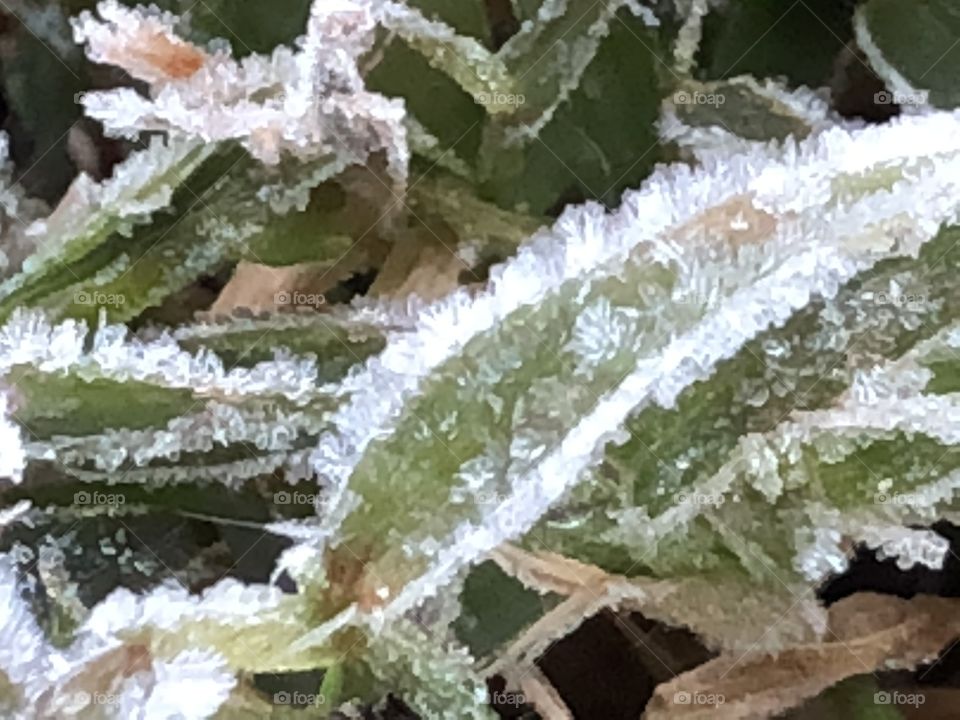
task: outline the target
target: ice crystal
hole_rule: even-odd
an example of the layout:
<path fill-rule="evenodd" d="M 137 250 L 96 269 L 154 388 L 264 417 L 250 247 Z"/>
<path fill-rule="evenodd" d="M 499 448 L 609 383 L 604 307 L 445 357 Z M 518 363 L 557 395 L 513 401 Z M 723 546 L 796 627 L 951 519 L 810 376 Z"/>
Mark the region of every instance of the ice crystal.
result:
<path fill-rule="evenodd" d="M 76 40 L 87 43 L 91 59 L 118 65 L 151 84 L 150 98 L 128 88 L 83 95 L 86 112 L 118 135 L 135 137 L 142 131 L 162 130 L 175 137 L 199 138 L 207 142 L 237 139 L 257 158 L 274 165 L 287 153 L 304 160 L 346 158 L 361 164 L 372 152 L 385 151 L 396 178 L 405 179 L 409 153 L 406 143 L 403 103 L 366 90 L 356 61 L 372 46 L 376 25 L 375 5 L 369 2 L 314 3 L 305 38 L 297 50 L 281 46 L 269 57 L 252 55 L 237 61 L 222 49 L 208 54 L 174 35 L 175 17 L 146 10 L 124 8 L 114 0 L 105 0 L 98 7 L 100 21 L 87 11 L 75 23 Z"/>
<path fill-rule="evenodd" d="M 47 213 L 44 202 L 28 197 L 14 182 L 14 170 L 9 158 L 10 153 L 9 138 L 5 133 L 0 133 L 0 277 L 8 277 L 18 270 L 26 257 L 36 250 L 37 242 L 27 231 L 33 221 Z"/>

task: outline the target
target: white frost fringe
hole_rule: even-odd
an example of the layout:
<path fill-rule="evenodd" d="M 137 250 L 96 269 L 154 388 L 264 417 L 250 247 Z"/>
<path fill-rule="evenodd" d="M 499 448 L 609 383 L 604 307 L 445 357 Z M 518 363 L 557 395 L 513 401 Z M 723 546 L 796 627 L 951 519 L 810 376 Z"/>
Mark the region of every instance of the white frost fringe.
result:
<path fill-rule="evenodd" d="M 194 622 L 207 621 L 228 624 L 238 630 L 255 625 L 277 607 L 283 596 L 279 590 L 263 586 L 251 587 L 232 579 L 223 580 L 197 597 L 178 587 L 162 586 L 141 597 L 125 589 L 114 591 L 93 609 L 85 622 L 76 630 L 74 643 L 63 651 L 50 645 L 21 595 L 16 566 L 9 556 L 0 555 L 0 602 L 5 610 L 0 620 L 0 671 L 20 692 L 24 705 L 17 717 L 71 717 L 87 708 L 101 706 L 109 717 L 155 719 L 177 717 L 186 720 L 201 720 L 213 715 L 236 685 L 236 677 L 224 658 L 212 650 L 186 649 L 169 658 L 144 656 L 148 667 L 131 667 L 129 659 L 111 660 L 111 653 L 122 649 L 127 637 L 149 649 L 150 633 L 175 633 L 184 619 Z"/>
<path fill-rule="evenodd" d="M 620 211 L 608 216 L 596 203 L 568 209 L 551 229 L 531 237 L 515 259 L 492 271 L 489 289 L 478 297 L 461 290 L 426 310 L 414 332 L 395 334 L 382 354 L 367 361 L 362 372 L 352 374 L 346 381 L 352 400 L 330 418 L 337 431 L 323 435 L 312 459 L 316 473 L 333 484 L 331 494 L 342 499 L 339 507 L 326 507 L 318 540 L 329 539 L 355 502 L 347 482 L 372 441 L 390 435 L 410 398 L 418 392 L 422 382 L 472 340 L 494 328 L 519 308 L 537 305 L 563 285 L 606 265 L 615 266 L 640 247 L 653 254 L 671 252 L 671 232 L 716 207 L 746 194 L 755 208 L 779 219 L 777 233 L 765 245 L 779 255 L 754 286 L 741 290 L 714 307 L 690 332 L 673 338 L 659 357 L 646 358 L 540 461 L 534 472 L 514 485 L 512 494 L 480 524 L 465 523 L 438 544 L 441 549 L 427 572 L 400 592 L 373 621 L 401 615 L 446 583 L 462 568 L 506 540 L 519 536 L 571 487 L 631 412 L 653 401 L 669 405 L 684 387 L 710 374 L 715 365 L 765 329 L 781 324 L 815 295 L 831 297 L 844 282 L 886 257 L 914 254 L 946 222 L 955 221 L 960 161 L 960 114 L 943 112 L 902 118 L 888 125 L 852 130 L 836 127 L 798 144 L 790 140 L 781 147 L 754 147 L 745 156 L 718 158 L 695 170 L 679 166 L 661 168 L 637 191 L 626 194 Z M 903 178 L 891 190 L 849 199 L 837 195 L 836 182 L 887 165 L 904 167 Z M 706 263 L 719 261 L 716 252 L 708 248 L 683 250 Z M 919 160 L 932 167 L 915 170 Z"/>

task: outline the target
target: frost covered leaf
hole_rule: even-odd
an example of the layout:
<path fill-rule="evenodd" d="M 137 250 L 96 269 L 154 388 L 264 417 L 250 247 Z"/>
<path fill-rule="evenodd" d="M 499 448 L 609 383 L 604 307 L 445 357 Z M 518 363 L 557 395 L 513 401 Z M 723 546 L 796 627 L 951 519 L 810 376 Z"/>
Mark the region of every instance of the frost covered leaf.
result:
<path fill-rule="evenodd" d="M 535 137 L 551 119 L 558 107 L 568 101 L 572 92 L 580 86 L 585 72 L 594 59 L 603 41 L 623 19 L 616 16 L 623 6 L 629 8 L 629 15 L 638 16 L 648 26 L 656 26 L 659 22 L 651 11 L 639 4 L 621 1 L 592 3 L 587 0 L 548 0 L 539 8 L 536 22 L 527 23 L 498 53 L 517 80 L 513 89 L 517 96 L 515 113 L 520 121 L 515 130 L 520 136 Z M 635 41 L 642 44 L 644 40 L 636 36 Z"/>
<path fill-rule="evenodd" d="M 407 32 L 402 36 L 391 34 L 375 52 L 376 61 L 365 77 L 369 88 L 391 97 L 403 98 L 408 114 L 407 123 L 418 130 L 410 130 L 410 143 L 414 151 L 438 163 L 458 158 L 472 165 L 482 137 L 482 125 L 486 112 L 484 105 L 477 102 L 477 98 L 490 95 L 493 89 L 482 83 L 489 66 L 492 77 L 500 77 L 500 84 L 508 82 L 503 76 L 505 69 L 499 66 L 482 44 L 489 33 L 486 23 L 484 3 L 480 0 L 452 3 L 434 0 L 407 3 L 412 7 L 401 14 L 406 20 Z M 417 22 L 416 8 L 424 14 L 424 20 Z M 435 144 L 431 151 L 426 145 L 431 137 Z M 450 43 L 451 31 L 456 33 L 456 40 Z"/>
<path fill-rule="evenodd" d="M 907 529 L 929 525 L 939 516 L 951 517 L 955 504 L 954 447 L 931 422 L 921 423 L 925 413 L 938 417 L 952 404 L 956 363 L 950 352 L 955 316 L 956 230 L 945 230 L 922 250 L 918 258 L 881 263 L 867 278 L 852 282 L 831 301 L 813 304 L 784 327 L 764 334 L 719 368 L 713 379 L 682 392 L 676 411 L 648 410 L 627 422 L 632 437 L 620 446 L 610 446 L 594 485 L 530 535 L 532 542 L 615 569 L 632 567 L 635 573 L 677 578 L 719 571 L 726 583 L 750 582 L 753 596 L 763 587 L 792 601 L 831 573 L 842 572 L 854 544 L 862 543 L 907 569 L 916 563 L 939 568 L 947 542 L 930 531 Z M 695 611 L 685 623 L 712 636 Z M 741 632 L 720 642 L 753 642 Z M 730 621 L 739 616 L 739 604 L 727 607 Z M 925 296 L 908 298 L 900 283 Z M 780 632 L 802 617 L 776 624 Z M 940 335 L 907 351 L 944 327 Z M 776 646 L 779 641 L 767 634 L 761 639 Z M 880 357 L 902 358 L 885 366 Z M 805 434 L 822 422 L 822 433 Z M 703 438 L 692 448 L 687 437 Z M 856 351 L 846 351 L 855 337 Z"/>
<path fill-rule="evenodd" d="M 51 298 L 67 304 L 77 301 L 69 288 L 86 276 L 110 268 L 112 260 L 130 260 L 126 252 L 132 250 L 130 236 L 135 226 L 147 222 L 152 214 L 168 206 L 181 182 L 212 155 L 212 147 L 184 141 L 168 143 L 155 138 L 145 150 L 135 153 L 115 170 L 112 178 L 98 184 L 85 175 L 78 176 L 51 216 L 33 222 L 23 233 L 38 248 L 23 261 L 20 273 L 0 284 L 0 313 L 6 318 L 19 305 L 41 303 Z M 123 243 L 123 247 L 110 248 L 110 240 Z M 118 268 L 112 274 L 119 274 L 123 270 Z"/>
<path fill-rule="evenodd" d="M 253 319 L 240 318 L 183 326 L 172 332 L 172 337 L 188 351 L 195 352 L 202 348 L 213 352 L 230 367 L 248 367 L 270 360 L 277 350 L 289 352 L 292 356 L 315 357 L 318 368 L 318 381 L 332 383 L 340 380 L 351 366 L 378 352 L 385 345 L 385 331 L 397 329 L 388 326 L 379 318 L 366 319 L 362 313 L 354 317 L 341 312 L 324 313 L 296 313 L 275 315 Z"/>
<path fill-rule="evenodd" d="M 402 104 L 366 90 L 356 62 L 372 45 L 376 22 L 371 4 L 349 3 L 332 9 L 315 2 L 305 38 L 298 51 L 279 46 L 270 58 L 253 54 L 238 62 L 222 50 L 205 51 L 175 35 L 176 17 L 154 10 L 130 9 L 108 0 L 100 5 L 101 21 L 85 11 L 75 24 L 77 38 L 86 41 L 92 59 L 116 64 L 151 84 L 148 99 L 129 88 L 84 95 L 87 110 L 115 131 L 135 137 L 143 130 L 166 130 L 167 144 L 156 138 L 147 150 L 134 154 L 100 186 L 81 175 L 52 217 L 30 229 L 49 245 L 28 261 L 23 273 L 0 288 L 6 313 L 23 304 L 44 307 L 55 315 L 95 319 L 103 308 L 111 319 L 131 320 L 204 274 L 213 274 L 238 259 L 284 264 L 307 261 L 335 263 L 372 227 L 355 214 L 357 203 L 349 200 L 340 210 L 326 205 L 323 193 L 338 186 L 331 184 L 314 194 L 316 188 L 380 153 L 391 178 L 377 181 L 396 195 L 405 182 L 408 158 Z M 168 204 L 172 211 L 144 229 L 133 225 Z M 225 140 L 235 140 L 270 167 L 262 167 Z M 351 193 L 351 181 L 346 177 L 340 185 Z"/>
<path fill-rule="evenodd" d="M 185 157 L 165 150 L 163 144 L 132 156 L 106 183 L 97 186 L 81 178 L 77 187 L 103 206 L 102 211 L 69 195 L 50 219 L 36 224 L 37 232 L 65 244 L 59 250 L 56 242 L 32 256 L 24 265 L 24 272 L 0 287 L 7 292 L 0 309 L 8 312 L 20 304 L 42 307 L 54 316 L 81 318 L 93 322 L 103 310 L 111 320 L 128 320 L 157 305 L 204 274 L 213 274 L 239 258 L 278 264 L 311 261 L 327 269 L 349 255 L 358 263 L 368 262 L 380 241 L 366 218 L 386 217 L 376 193 L 363 191 L 347 174 L 332 182 L 346 169 L 345 165 L 282 163 L 277 170 L 268 170 L 231 144 L 203 146 L 179 143 L 190 152 Z M 169 204 L 169 212 L 157 213 L 151 225 L 130 226 L 148 210 Z M 146 187 L 138 187 L 124 171 L 140 168 Z M 141 205 L 137 198 L 152 190 L 153 194 Z M 356 240 L 371 234 L 365 245 L 357 245 Z M 379 194 L 395 198 L 378 184 Z M 122 198 L 114 201 L 109 193 L 120 192 Z M 167 158 L 172 164 L 162 173 Z M 106 194 L 111 204 L 98 199 Z"/>
<path fill-rule="evenodd" d="M 110 695 L 110 705 L 120 704 L 115 717 L 129 717 L 136 709 L 163 717 L 207 718 L 225 701 L 236 682 L 236 671 L 299 666 L 297 661 L 284 658 L 302 620 L 300 600 L 265 586 L 245 586 L 234 580 L 225 580 L 207 589 L 201 596 L 192 596 L 180 588 L 166 585 L 139 597 L 126 590 L 116 590 L 94 609 L 76 631 L 74 641 L 64 649 L 53 647 L 44 637 L 19 594 L 20 588 L 12 558 L 4 555 L 0 572 L 0 591 L 6 596 L 8 613 L 0 630 L 6 638 L 5 647 L 17 650 L 0 657 L 0 668 L 8 684 L 15 689 L 17 710 L 37 709 L 44 715 L 59 716 L 66 712 L 87 711 L 101 701 L 96 698 Z M 302 658 L 299 663 L 317 663 L 322 657 Z M 197 696 L 185 696 L 183 690 L 190 686 Z"/>
<path fill-rule="evenodd" d="M 75 38 L 78 43 L 87 43 L 87 55 L 94 62 L 122 67 L 133 77 L 151 83 L 188 78 L 210 60 L 207 54 L 190 43 L 176 36 L 174 30 L 177 20 L 176 16 L 154 10 L 131 9 L 114 2 L 103 2 L 97 9 L 103 21 L 94 21 L 89 13 L 84 13 L 75 25 Z"/>
<path fill-rule="evenodd" d="M 956 81 L 960 63 L 960 53 L 955 52 L 957 34 L 960 29 L 960 9 L 951 0 L 934 0 L 910 5 L 888 0 L 870 0 L 858 9 L 855 24 L 857 40 L 874 70 L 885 82 L 890 92 L 879 95 L 875 100 L 883 104 L 897 104 L 908 108 L 929 102 L 940 107 L 954 107 L 960 104 L 960 93 Z"/>
<path fill-rule="evenodd" d="M 485 130 L 479 169 L 484 193 L 504 208 L 522 207 L 536 216 L 556 209 L 560 203 L 589 198 L 615 206 L 624 187 L 635 187 L 660 157 L 655 126 L 661 93 L 660 74 L 666 54 L 646 20 L 623 8 L 614 16 L 611 3 L 582 3 L 582 12 L 560 16 L 544 30 L 530 30 L 537 35 L 526 40 L 515 39 L 500 51 L 516 53 L 513 62 L 529 87 L 515 95 L 516 112 L 492 117 Z M 584 19 L 564 38 L 551 47 L 561 56 L 556 58 L 543 43 L 566 24 L 586 12 Z M 562 82 L 564 101 L 542 103 L 549 95 L 538 85 L 542 81 L 546 87 Z M 561 11 L 568 2 L 548 2 L 551 11 Z M 569 62 L 563 61 L 563 52 L 572 54 Z"/>
<path fill-rule="evenodd" d="M 439 69 L 432 67 L 426 59 L 398 38 L 382 50 L 383 59 L 372 68 L 366 78 L 369 87 L 388 96 L 402 98 L 408 111 L 407 124 L 414 127 L 408 131 L 411 147 L 417 154 L 428 157 L 433 161 L 450 161 L 461 158 L 468 165 L 474 164 L 481 141 L 485 110 L 448 75 Z M 464 173 L 469 175 L 470 169 L 466 166 Z"/>
<path fill-rule="evenodd" d="M 343 501 L 325 511 L 317 534 L 329 543 L 329 562 L 354 568 L 360 574 L 351 591 L 331 598 L 334 606 L 356 604 L 372 624 L 400 616 L 504 540 L 522 535 L 578 482 L 610 438 L 628 439 L 617 430 L 631 413 L 672 412 L 679 396 L 768 328 L 781 326 L 816 297 L 832 299 L 843 285 L 882 261 L 915 254 L 957 210 L 940 199 L 953 191 L 960 149 L 941 144 L 958 119 L 948 113 L 852 132 L 838 128 L 779 153 L 763 147 L 734 162 L 696 170 L 673 169 L 656 174 L 611 217 L 593 205 L 568 211 L 551 231 L 535 235 L 514 260 L 492 272 L 492 289 L 473 298 L 460 293 L 433 307 L 417 330 L 391 338 L 383 353 L 346 381 L 352 399 L 331 418 L 338 430 L 323 435 L 313 460 L 317 474 Z M 917 176 L 904 170 L 928 157 L 929 170 Z"/>
<path fill-rule="evenodd" d="M 410 11 L 391 10 L 429 36 L 439 55 L 423 50 L 429 58 L 443 58 L 429 68 L 406 43 L 394 42 L 386 47 L 370 75 L 371 87 L 406 100 L 412 117 L 436 142 L 437 149 L 477 167 L 485 194 L 505 208 L 525 205 L 537 216 L 572 198 L 595 197 L 614 204 L 622 189 L 636 182 L 652 167 L 657 139 L 653 128 L 658 100 L 659 40 L 649 27 L 656 21 L 650 11 L 635 3 L 587 3 L 562 1 L 547 3 L 536 22 L 527 24 L 495 54 L 477 50 L 472 43 L 422 21 L 414 23 Z M 636 69 L 627 75 L 618 70 L 625 65 Z M 430 157 L 442 159 L 436 150 Z"/>
<path fill-rule="evenodd" d="M 421 623 L 410 620 L 398 620 L 376 638 L 367 657 L 367 663 L 387 689 L 400 687 L 410 688 L 409 703 L 428 717 L 442 717 L 486 720 L 495 717 L 488 705 L 486 684 L 474 670 L 471 655 L 449 638 L 438 637 Z"/>
<path fill-rule="evenodd" d="M 112 0 L 105 0 L 98 6 L 102 21 L 85 12 L 75 23 L 76 39 L 87 44 L 91 58 L 116 64 L 151 84 L 151 96 L 146 99 L 130 88 L 84 94 L 84 109 L 115 135 L 134 137 L 144 131 L 166 131 L 173 137 L 200 138 L 207 142 L 235 140 L 261 161 L 275 166 L 286 153 L 306 161 L 325 159 L 332 164 L 357 164 L 376 151 L 385 151 L 395 177 L 402 183 L 408 162 L 402 104 L 366 91 L 357 60 L 372 47 L 377 21 L 369 2 L 343 2 L 331 8 L 321 1 L 313 4 L 305 38 L 298 51 L 280 46 L 269 56 L 251 55 L 238 62 L 222 50 L 208 55 L 174 35 L 174 17 L 140 9 L 127 10 Z M 124 24 L 124 33 L 112 32 L 117 23 Z"/>
<path fill-rule="evenodd" d="M 198 326 L 146 342 L 130 338 L 124 326 L 100 327 L 86 350 L 86 327 L 71 321 L 53 327 L 38 315 L 16 314 L 3 330 L 1 369 L 14 388 L 12 392 L 13 417 L 21 427 L 28 461 L 55 461 L 69 479 L 103 483 L 118 481 L 155 487 L 174 482 L 211 481 L 233 484 L 286 467 L 295 468 L 326 423 L 325 415 L 337 404 L 330 384 L 380 345 L 358 326 L 354 335 L 351 322 L 334 319 L 267 323 L 264 328 L 251 321 L 227 327 Z M 302 333 L 312 326 L 314 337 L 287 341 L 308 354 L 300 358 L 284 351 L 282 337 Z M 273 333 L 276 344 L 266 356 L 248 341 L 252 333 L 265 340 Z M 229 359 L 229 366 L 208 347 L 213 345 Z M 321 353 L 322 372 L 313 350 Z M 236 346 L 247 337 L 242 350 Z M 197 351 L 184 351 L 181 344 Z"/>
<path fill-rule="evenodd" d="M 690 80 L 679 84 L 673 93 L 665 98 L 660 123 L 660 133 L 663 140 L 676 142 L 681 148 L 689 149 L 697 159 L 709 152 L 729 153 L 733 148 L 752 142 L 766 142 L 770 140 L 801 139 L 827 128 L 835 121 L 824 98 L 804 88 L 790 92 L 774 81 L 758 82 L 748 75 L 726 81 L 698 82 Z"/>
<path fill-rule="evenodd" d="M 430 19 L 413 7 L 402 3 L 385 1 L 376 3 L 379 20 L 385 28 L 402 39 L 413 49 L 421 53 L 433 68 L 441 69 L 472 97 L 504 98 L 512 93 L 514 80 L 505 62 L 497 55 L 492 53 L 477 39 L 458 33 L 456 29 L 442 20 Z M 492 101 L 486 108 L 490 113 L 509 112 L 513 109 L 509 104 Z M 435 3 L 415 2 L 410 5 L 432 5 L 439 9 L 440 5 Z M 451 13 L 447 10 L 438 14 L 449 17 Z M 476 7 L 470 0 L 462 4 Z"/>
<path fill-rule="evenodd" d="M 848 556 L 857 544 L 875 549 L 880 558 L 893 557 L 904 570 L 919 564 L 938 569 L 943 561 L 948 541 L 925 528 L 941 517 L 955 516 L 956 446 L 937 422 L 953 417 L 956 363 L 956 230 L 945 230 L 914 259 L 887 261 L 841 290 L 833 300 L 814 304 L 779 330 L 769 330 L 720 367 L 711 379 L 681 392 L 676 410 L 649 409 L 629 420 L 630 440 L 607 448 L 606 459 L 589 487 L 530 533 L 527 541 L 617 570 L 677 580 L 715 575 L 717 587 L 739 597 L 780 596 L 789 606 L 808 596 L 811 587 L 846 568 Z M 789 636 L 810 627 L 800 604 L 773 626 L 777 631 L 751 634 L 737 628 L 744 601 L 670 607 L 676 622 L 698 630 L 709 643 L 724 646 L 760 643 L 774 651 Z M 712 619 L 703 613 L 706 607 L 721 611 Z M 702 438 L 692 447 L 689 437 Z"/>

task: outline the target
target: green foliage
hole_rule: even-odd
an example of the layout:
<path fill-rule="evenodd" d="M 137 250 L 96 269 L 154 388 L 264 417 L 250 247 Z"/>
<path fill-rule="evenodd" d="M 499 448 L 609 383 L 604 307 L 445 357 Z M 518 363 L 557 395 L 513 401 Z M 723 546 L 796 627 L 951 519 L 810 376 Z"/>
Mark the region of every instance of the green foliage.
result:
<path fill-rule="evenodd" d="M 869 0 L 860 11 L 864 30 L 869 36 L 890 69 L 901 75 L 912 87 L 929 92 L 929 102 L 940 107 L 956 107 L 960 101 L 956 85 L 957 72 L 960 67 L 960 52 L 957 52 L 956 40 L 960 25 L 960 7 L 950 0 L 934 0 L 910 5 L 889 0 Z M 890 72 L 884 67 L 874 67 L 883 76 Z M 901 87 L 894 87 L 894 91 L 905 92 Z"/>
<path fill-rule="evenodd" d="M 107 2 L 75 21 L 89 58 L 118 65 L 114 82 L 75 48 L 56 57 L 26 28 L 63 42 L 65 31 L 25 0 L 29 24 L 13 32 L 21 52 L 3 65 L 3 95 L 33 147 L 15 130 L 1 176 L 0 374 L 3 379 L 0 472 L 0 597 L 11 609 L 0 629 L 15 650 L 0 654 L 0 697 L 12 707 L 28 696 L 51 718 L 72 703 L 93 713 L 91 692 L 114 694 L 136 709 L 189 677 L 206 703 L 194 717 L 300 717 L 274 695 L 272 706 L 252 676 L 308 672 L 305 716 L 327 717 L 340 703 L 364 704 L 396 692 L 426 718 L 490 717 L 484 672 L 523 677 L 540 651 L 603 607 L 624 607 L 689 630 L 719 653 L 784 652 L 824 640 L 823 605 L 807 591 L 844 569 L 856 544 L 907 567 L 941 568 L 947 546 L 929 526 L 956 518 L 960 251 L 960 119 L 913 99 L 906 117 L 876 127 L 838 117 L 826 91 L 853 36 L 896 102 L 913 90 L 940 107 L 956 106 L 954 7 L 946 2 L 785 3 L 486 2 L 165 2 L 182 20 Z M 79 116 L 75 93 L 90 81 L 120 89 L 88 92 L 82 108 L 127 142 L 110 146 L 122 155 L 104 180 L 72 174 L 61 133 Z M 242 262 L 266 273 L 233 280 L 234 304 L 194 318 L 182 297 L 228 276 Z M 855 717 L 887 717 L 869 704 L 874 683 L 847 679 L 814 702 Z M 52 147 L 37 184 L 16 174 Z M 92 9 L 92 2 L 62 3 L 53 18 Z M 36 75 L 49 76 L 48 94 L 31 91 Z M 537 567 L 509 564 L 504 547 Z M 806 698 L 786 691 L 782 711 Z"/>
<path fill-rule="evenodd" d="M 705 23 L 702 62 L 705 76 L 710 79 L 724 79 L 740 75 L 751 75 L 755 77 L 785 77 L 793 85 L 816 87 L 828 84 L 836 56 L 850 41 L 853 3 L 824 0 L 796 3 L 785 0 L 745 0 L 729 4 L 726 9 L 708 17 Z"/>

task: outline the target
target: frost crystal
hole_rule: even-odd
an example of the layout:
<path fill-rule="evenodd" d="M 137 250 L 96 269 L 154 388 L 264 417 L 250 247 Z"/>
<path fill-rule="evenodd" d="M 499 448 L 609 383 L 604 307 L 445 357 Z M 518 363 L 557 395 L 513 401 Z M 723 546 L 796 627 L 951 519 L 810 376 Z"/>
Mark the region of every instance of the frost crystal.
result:
<path fill-rule="evenodd" d="M 8 405 L 10 401 L 6 396 L 0 395 L 0 477 L 10 478 L 15 482 L 19 482 L 26 465 L 26 456 L 22 441 L 20 428 L 10 420 Z"/>
<path fill-rule="evenodd" d="M 23 191 L 14 183 L 14 168 L 10 160 L 9 136 L 5 133 L 0 132 L 0 277 L 6 277 L 18 270 L 26 257 L 36 250 L 37 241 L 28 235 L 27 230 L 32 222 L 46 213 L 47 208 L 41 201 L 26 197 Z"/>
<path fill-rule="evenodd" d="M 209 54 L 174 36 L 175 17 L 147 10 L 123 8 L 114 0 L 104 0 L 98 7 L 102 21 L 85 11 L 75 23 L 76 40 L 87 43 L 91 59 L 114 64 L 151 83 L 149 99 L 128 88 L 84 94 L 85 111 L 117 135 L 135 137 L 142 131 L 166 131 L 172 137 L 199 138 L 207 142 L 237 139 L 256 157 L 274 166 L 285 153 L 303 160 L 342 158 L 361 164 L 372 153 L 384 150 L 395 178 L 404 180 L 408 159 L 403 103 L 366 90 L 356 61 L 372 46 L 376 25 L 375 4 L 365 0 L 316 1 L 313 5 L 306 36 L 297 50 L 279 46 L 270 57 L 253 55 L 237 61 L 221 50 Z"/>

